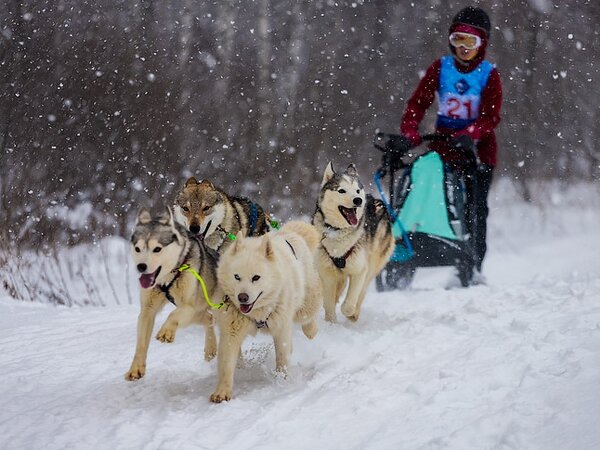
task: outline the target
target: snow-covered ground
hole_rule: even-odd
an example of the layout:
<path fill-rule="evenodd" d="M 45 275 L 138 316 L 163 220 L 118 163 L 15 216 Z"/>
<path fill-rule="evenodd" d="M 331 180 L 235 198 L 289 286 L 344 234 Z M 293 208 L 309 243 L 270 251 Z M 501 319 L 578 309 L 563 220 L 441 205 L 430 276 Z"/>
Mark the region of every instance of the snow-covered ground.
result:
<path fill-rule="evenodd" d="M 151 343 L 146 377 L 134 383 L 122 379 L 133 355 L 138 307 L 127 302 L 100 307 L 58 307 L 36 302 L 19 302 L 0 295 L 0 324 L 5 332 L 0 339 L 0 448 L 5 449 L 304 449 L 600 449 L 600 235 L 600 208 L 596 188 L 549 194 L 544 208 L 517 203 L 507 183 L 495 186 L 490 223 L 490 249 L 485 269 L 488 284 L 459 289 L 449 269 L 419 270 L 411 290 L 379 294 L 370 291 L 359 323 L 329 324 L 321 320 L 319 336 L 308 342 L 297 329 L 294 336 L 294 352 L 288 380 L 273 375 L 274 351 L 266 335 L 248 339 L 244 346 L 245 365 L 237 370 L 233 401 L 216 405 L 207 400 L 216 384 L 216 361 L 202 361 L 203 332 L 199 327 L 180 331 L 174 344 Z M 114 298 L 113 287 L 106 286 L 106 298 Z M 137 290 L 134 279 L 128 289 Z"/>

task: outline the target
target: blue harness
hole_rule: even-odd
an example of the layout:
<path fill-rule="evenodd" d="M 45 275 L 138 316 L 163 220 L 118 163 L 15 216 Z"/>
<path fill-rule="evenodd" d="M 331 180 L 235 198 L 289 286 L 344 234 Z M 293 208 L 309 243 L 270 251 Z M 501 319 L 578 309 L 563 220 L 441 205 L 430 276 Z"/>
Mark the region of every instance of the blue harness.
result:
<path fill-rule="evenodd" d="M 251 202 L 250 210 L 249 227 L 249 236 L 253 235 L 255 230 L 258 218 L 258 210 L 257 205 L 253 202 Z"/>

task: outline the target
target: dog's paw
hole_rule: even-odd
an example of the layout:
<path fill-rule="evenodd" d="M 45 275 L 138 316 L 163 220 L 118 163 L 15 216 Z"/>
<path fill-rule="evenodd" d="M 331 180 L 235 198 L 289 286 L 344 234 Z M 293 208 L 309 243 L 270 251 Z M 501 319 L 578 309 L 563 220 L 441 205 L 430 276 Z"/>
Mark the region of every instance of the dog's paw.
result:
<path fill-rule="evenodd" d="M 303 332 L 308 339 L 312 339 L 316 336 L 318 331 L 318 327 L 316 321 L 312 321 L 302 326 L 302 328 Z"/>
<path fill-rule="evenodd" d="M 218 389 L 210 396 L 210 401 L 214 403 L 220 403 L 224 401 L 229 401 L 231 398 L 231 391 Z"/>
<path fill-rule="evenodd" d="M 276 366 L 275 371 L 275 375 L 277 378 L 286 379 L 287 379 L 288 375 L 288 370 L 287 365 L 279 365 L 281 366 Z"/>
<path fill-rule="evenodd" d="M 206 361 L 210 361 L 216 357 L 217 353 L 217 343 L 216 338 L 213 333 L 207 332 L 206 337 L 204 348 L 204 358 Z"/>
<path fill-rule="evenodd" d="M 325 316 L 325 320 L 331 323 L 337 323 L 337 318 L 335 313 L 331 314 L 329 314 L 326 312 Z"/>
<path fill-rule="evenodd" d="M 213 349 L 205 349 L 204 352 L 204 357 L 205 361 L 210 361 L 215 358 L 215 357 L 217 354 L 217 349 L 215 348 Z"/>
<path fill-rule="evenodd" d="M 355 307 L 354 306 L 350 307 L 348 304 L 344 303 L 341 308 L 341 312 L 345 315 L 344 316 L 350 320 L 354 321 L 358 320 L 358 312 L 357 312 Z"/>
<path fill-rule="evenodd" d="M 157 340 L 164 343 L 171 343 L 174 341 L 175 337 L 175 330 L 173 329 L 162 327 L 159 331 L 156 337 Z"/>
<path fill-rule="evenodd" d="M 129 371 L 125 374 L 124 378 L 128 381 L 132 381 L 137 380 L 141 378 L 145 375 L 145 365 L 137 364 L 133 363 Z"/>

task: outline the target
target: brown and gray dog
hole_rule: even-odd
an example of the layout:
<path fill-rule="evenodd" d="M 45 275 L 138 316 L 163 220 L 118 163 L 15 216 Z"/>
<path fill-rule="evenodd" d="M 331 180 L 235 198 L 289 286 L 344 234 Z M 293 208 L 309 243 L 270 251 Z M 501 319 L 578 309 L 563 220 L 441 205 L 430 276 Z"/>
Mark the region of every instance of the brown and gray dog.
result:
<path fill-rule="evenodd" d="M 176 195 L 175 212 L 178 219 L 185 224 L 190 232 L 202 239 L 207 246 L 221 254 L 240 231 L 247 237 L 262 235 L 269 231 L 269 221 L 262 207 L 248 198 L 230 196 L 207 180 L 197 181 L 193 176 L 186 181 L 184 188 Z"/>

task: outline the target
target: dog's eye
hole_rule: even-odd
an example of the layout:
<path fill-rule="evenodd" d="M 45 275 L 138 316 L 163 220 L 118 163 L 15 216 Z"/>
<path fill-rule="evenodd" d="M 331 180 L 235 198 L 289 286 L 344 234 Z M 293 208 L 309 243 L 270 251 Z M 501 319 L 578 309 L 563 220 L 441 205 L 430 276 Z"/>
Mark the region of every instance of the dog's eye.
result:
<path fill-rule="evenodd" d="M 209 206 L 207 206 L 203 208 L 203 211 L 206 212 L 212 208 Z"/>
<path fill-rule="evenodd" d="M 255 282 L 259 280 L 260 278 L 260 276 L 258 275 L 254 275 L 252 278 L 252 282 Z"/>
<path fill-rule="evenodd" d="M 160 247 L 155 247 L 153 250 L 154 253 L 158 253 L 163 249 Z"/>
<path fill-rule="evenodd" d="M 183 206 L 182 208 L 185 212 L 189 212 L 189 208 L 187 206 Z"/>
<path fill-rule="evenodd" d="M 239 275 L 238 274 L 234 274 L 234 278 L 238 281 L 241 281 L 241 279 Z"/>
<path fill-rule="evenodd" d="M 139 253 L 141 252 L 140 248 L 136 246 L 135 249 L 136 252 Z"/>
<path fill-rule="evenodd" d="M 360 195 L 360 189 L 359 189 L 356 191 L 358 195 L 359 193 Z"/>
<path fill-rule="evenodd" d="M 339 189 L 339 191 L 338 192 L 342 194 L 346 193 L 346 190 L 344 189 Z"/>

